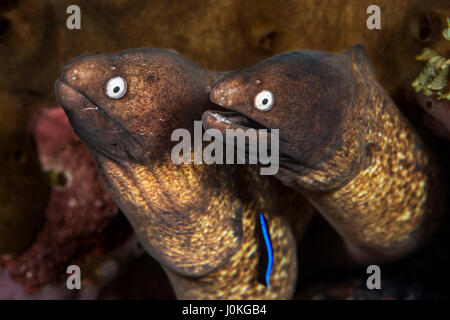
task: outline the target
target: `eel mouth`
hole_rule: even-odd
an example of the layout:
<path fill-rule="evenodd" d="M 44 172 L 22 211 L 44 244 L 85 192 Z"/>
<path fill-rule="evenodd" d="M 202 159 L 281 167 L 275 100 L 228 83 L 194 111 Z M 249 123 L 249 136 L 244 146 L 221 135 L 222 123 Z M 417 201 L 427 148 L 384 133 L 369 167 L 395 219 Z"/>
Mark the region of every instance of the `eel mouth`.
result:
<path fill-rule="evenodd" d="M 202 122 L 205 130 L 212 129 L 218 129 L 222 134 L 223 141 L 225 144 L 226 130 L 229 129 L 234 130 L 241 129 L 241 132 L 244 136 L 250 128 L 256 131 L 256 141 L 253 142 L 258 145 L 258 152 L 260 152 L 259 148 L 261 148 L 260 139 L 264 140 L 266 142 L 267 154 L 274 155 L 275 152 L 280 167 L 298 171 L 303 169 L 305 165 L 294 158 L 284 151 L 286 147 L 288 147 L 292 144 L 281 136 L 278 129 L 276 134 L 269 128 L 253 120 L 238 112 L 234 111 L 225 112 L 219 111 L 212 111 L 210 110 L 203 113 Z M 249 154 L 249 149 L 250 139 L 245 139 L 245 153 L 239 156 L 244 157 L 245 154 L 246 159 L 254 159 L 256 158 Z M 258 156 L 257 158 L 258 164 L 262 160 Z M 272 143 L 276 142 L 276 150 Z M 238 136 L 240 134 L 234 134 Z"/>
<path fill-rule="evenodd" d="M 124 154 L 122 139 L 126 138 L 130 141 L 128 131 L 115 119 L 109 115 L 106 111 L 84 94 L 64 81 L 65 80 L 60 78 L 56 80 L 55 87 L 56 99 L 65 112 L 75 132 L 85 144 L 110 158 L 116 159 Z"/>
<path fill-rule="evenodd" d="M 260 138 L 260 136 L 264 131 L 269 137 L 271 133 L 271 129 L 249 118 L 238 112 L 234 111 L 225 112 L 221 111 L 206 111 L 202 117 L 203 126 L 206 130 L 211 129 L 218 129 L 224 137 L 228 130 L 241 130 L 245 133 L 247 133 L 249 129 L 253 129 L 256 133 L 257 137 Z"/>
<path fill-rule="evenodd" d="M 226 129 L 236 130 L 239 129 L 246 131 L 249 129 L 253 129 L 257 131 L 257 133 L 260 129 L 264 129 L 270 134 L 270 129 L 255 121 L 237 112 L 206 111 L 202 117 L 203 126 L 207 129 L 212 129 L 212 128 L 220 130 L 224 134 L 226 133 Z"/>
<path fill-rule="evenodd" d="M 273 155 L 274 151 L 278 157 L 278 161 L 287 158 L 285 155 L 279 153 L 279 146 L 280 138 L 277 130 L 276 134 L 269 128 L 253 120 L 238 112 L 233 111 L 229 112 L 215 111 L 205 111 L 202 117 L 202 122 L 205 129 L 216 129 L 220 131 L 222 135 L 219 137 L 223 142 L 227 141 L 225 139 L 228 135 L 227 131 L 232 129 L 234 137 L 245 141 L 245 150 L 240 149 L 238 148 L 239 142 L 233 146 L 237 151 L 237 155 L 243 159 L 248 159 L 251 164 L 253 160 L 260 164 L 261 149 L 265 144 L 266 148 L 266 155 Z M 258 150 L 256 155 L 251 150 L 253 145 Z M 276 146 L 272 144 L 276 141 Z"/>

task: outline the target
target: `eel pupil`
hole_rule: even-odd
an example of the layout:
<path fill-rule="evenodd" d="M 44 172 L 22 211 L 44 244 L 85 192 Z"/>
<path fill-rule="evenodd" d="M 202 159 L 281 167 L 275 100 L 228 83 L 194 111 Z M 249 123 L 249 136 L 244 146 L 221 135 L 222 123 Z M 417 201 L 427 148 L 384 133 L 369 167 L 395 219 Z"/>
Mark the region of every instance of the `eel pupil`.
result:
<path fill-rule="evenodd" d="M 259 227 L 258 230 L 258 234 L 260 241 L 262 249 L 261 251 L 258 269 L 258 282 L 266 286 L 270 289 L 270 278 L 273 265 L 273 251 L 267 221 L 263 214 L 258 214 L 258 223 Z"/>

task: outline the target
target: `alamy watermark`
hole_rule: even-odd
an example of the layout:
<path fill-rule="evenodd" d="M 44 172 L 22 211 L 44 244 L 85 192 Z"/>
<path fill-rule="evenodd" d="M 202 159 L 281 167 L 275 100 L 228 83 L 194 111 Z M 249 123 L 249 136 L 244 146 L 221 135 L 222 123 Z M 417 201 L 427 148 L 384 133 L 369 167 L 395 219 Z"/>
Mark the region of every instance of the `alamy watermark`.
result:
<path fill-rule="evenodd" d="M 80 290 L 81 288 L 81 268 L 77 265 L 71 265 L 67 267 L 66 273 L 69 275 L 66 281 L 66 285 L 69 290 L 73 290 L 75 289 Z"/>
<path fill-rule="evenodd" d="M 66 12 L 69 16 L 66 21 L 66 25 L 69 30 L 77 30 L 81 29 L 81 8 L 77 5 L 69 5 L 66 10 Z M 370 15 L 366 21 L 366 25 L 369 30 L 381 29 L 381 8 L 377 5 L 369 5 L 366 10 L 366 14 Z"/>
<path fill-rule="evenodd" d="M 278 172 L 279 166 L 279 129 L 272 129 L 269 134 L 267 129 L 225 129 L 225 138 L 220 130 L 212 128 L 208 129 L 203 133 L 202 121 L 194 121 L 193 154 L 192 153 L 192 140 L 191 133 L 186 129 L 181 128 L 174 130 L 171 136 L 171 141 L 180 141 L 173 148 L 171 154 L 171 161 L 176 164 L 216 164 L 227 164 L 245 164 L 247 159 L 249 164 L 254 164 L 269 165 L 260 169 L 260 175 L 274 175 Z M 203 150 L 203 142 L 210 142 Z M 224 147 L 226 151 L 226 155 L 224 158 Z"/>
<path fill-rule="evenodd" d="M 79 6 L 77 5 L 69 5 L 66 10 L 66 13 L 71 15 L 67 18 L 66 22 L 66 26 L 69 30 L 73 30 L 75 29 L 77 30 L 81 29 L 81 10 Z"/>
<path fill-rule="evenodd" d="M 367 18 L 366 23 L 366 25 L 369 30 L 380 29 L 381 29 L 381 10 L 379 6 L 377 5 L 371 5 L 367 7 L 366 13 L 371 15 Z"/>
<path fill-rule="evenodd" d="M 371 265 L 367 267 L 366 272 L 368 274 L 372 274 L 367 278 L 366 282 L 366 285 L 369 290 L 380 289 L 381 289 L 381 270 L 379 266 L 377 265 Z"/>

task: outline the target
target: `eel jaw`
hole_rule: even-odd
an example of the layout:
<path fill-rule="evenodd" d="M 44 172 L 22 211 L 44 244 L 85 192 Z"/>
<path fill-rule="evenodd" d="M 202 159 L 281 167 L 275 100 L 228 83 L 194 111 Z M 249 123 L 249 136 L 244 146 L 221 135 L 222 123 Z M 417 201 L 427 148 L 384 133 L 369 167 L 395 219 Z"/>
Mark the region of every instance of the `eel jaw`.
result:
<path fill-rule="evenodd" d="M 85 145 L 109 158 L 113 159 L 126 158 L 127 154 L 124 149 L 124 145 L 121 141 L 121 137 L 128 138 L 128 132 L 114 119 L 107 114 L 100 106 L 90 99 L 84 94 L 65 82 L 64 79 L 58 78 L 55 84 L 56 99 L 65 112 L 75 132 Z M 127 139 L 129 144 L 134 141 Z"/>
<path fill-rule="evenodd" d="M 227 129 L 233 129 L 231 130 L 241 129 L 245 131 L 252 128 L 257 131 L 260 129 L 266 129 L 269 134 L 270 129 L 237 112 L 208 111 L 206 111 L 202 117 L 203 126 L 207 129 L 212 129 L 212 128 L 220 130 L 224 135 Z"/>
<path fill-rule="evenodd" d="M 267 152 L 271 152 L 271 144 L 273 137 L 270 129 L 238 112 L 207 111 L 203 113 L 202 122 L 205 130 L 212 129 L 216 129 L 220 131 L 225 143 L 226 131 L 227 129 L 236 130 L 241 129 L 243 133 L 250 129 L 255 129 L 259 151 L 259 138 L 266 140 Z M 283 154 L 279 149 L 279 160 L 284 161 L 289 160 L 290 156 Z M 245 151 L 246 158 L 249 159 L 249 149 L 248 147 L 249 143 L 248 139 L 245 139 L 246 146 Z M 284 143 L 282 138 L 278 135 L 280 145 Z"/>
<path fill-rule="evenodd" d="M 226 135 L 226 129 L 241 129 L 245 131 L 249 129 L 253 129 L 256 130 L 258 142 L 258 149 L 259 147 L 260 129 L 266 129 L 267 135 L 263 137 L 267 143 L 267 152 L 272 154 L 271 144 L 272 138 L 270 129 L 236 111 L 227 112 L 217 111 L 207 111 L 203 113 L 202 122 L 205 130 L 212 129 L 218 129 L 224 138 Z M 285 140 L 279 132 L 278 140 L 279 138 L 279 164 L 280 168 L 287 169 L 287 173 L 292 172 L 302 173 L 305 169 L 308 170 L 315 168 L 308 168 L 306 164 L 302 163 L 283 151 L 286 146 L 293 145 L 289 141 Z M 246 138 L 246 146 L 245 153 L 246 159 L 249 159 L 249 154 L 248 141 Z"/>

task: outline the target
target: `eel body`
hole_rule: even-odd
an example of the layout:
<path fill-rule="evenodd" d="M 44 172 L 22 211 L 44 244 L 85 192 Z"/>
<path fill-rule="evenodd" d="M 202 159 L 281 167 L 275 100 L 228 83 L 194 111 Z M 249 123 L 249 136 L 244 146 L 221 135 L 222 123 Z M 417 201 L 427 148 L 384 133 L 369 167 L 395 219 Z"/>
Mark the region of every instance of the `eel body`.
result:
<path fill-rule="evenodd" d="M 214 106 L 209 100 L 210 90 L 219 73 L 207 71 L 172 51 L 148 48 L 142 48 L 107 55 L 93 54 L 79 57 L 69 62 L 55 86 L 58 101 L 65 111 L 76 133 L 94 155 L 100 173 L 112 197 L 128 218 L 144 248 L 162 265 L 173 285 L 177 298 L 186 299 L 280 299 L 292 297 L 296 282 L 297 267 L 296 256 L 296 242 L 301 236 L 313 212 L 313 208 L 306 199 L 290 191 L 276 179 L 260 175 L 256 167 L 195 164 L 175 165 L 171 160 L 171 150 L 175 143 L 170 140 L 174 129 L 185 128 L 192 134 L 195 120 L 200 120 L 203 112 Z M 260 214 L 263 214 L 270 237 L 270 248 L 258 236 Z M 261 265 L 263 272 L 270 273 L 270 283 L 259 282 Z M 263 253 L 270 249 L 272 254 L 272 264 L 262 261 Z"/>
<path fill-rule="evenodd" d="M 295 51 L 279 54 L 247 69 L 233 71 L 221 77 L 211 92 L 211 100 L 221 107 L 231 109 L 234 113 L 208 111 L 203 117 L 205 127 L 223 130 L 227 128 L 248 128 L 256 123 L 255 128 L 279 129 L 280 145 L 280 169 L 277 175 L 279 179 L 308 197 L 322 215 L 342 237 L 346 250 L 355 261 L 361 263 L 388 261 L 406 254 L 418 246 L 432 231 L 438 223 L 443 201 L 444 187 L 440 180 L 439 167 L 419 136 L 376 80 L 369 58 L 361 45 L 355 45 L 342 54 L 330 54 L 318 51 Z"/>

